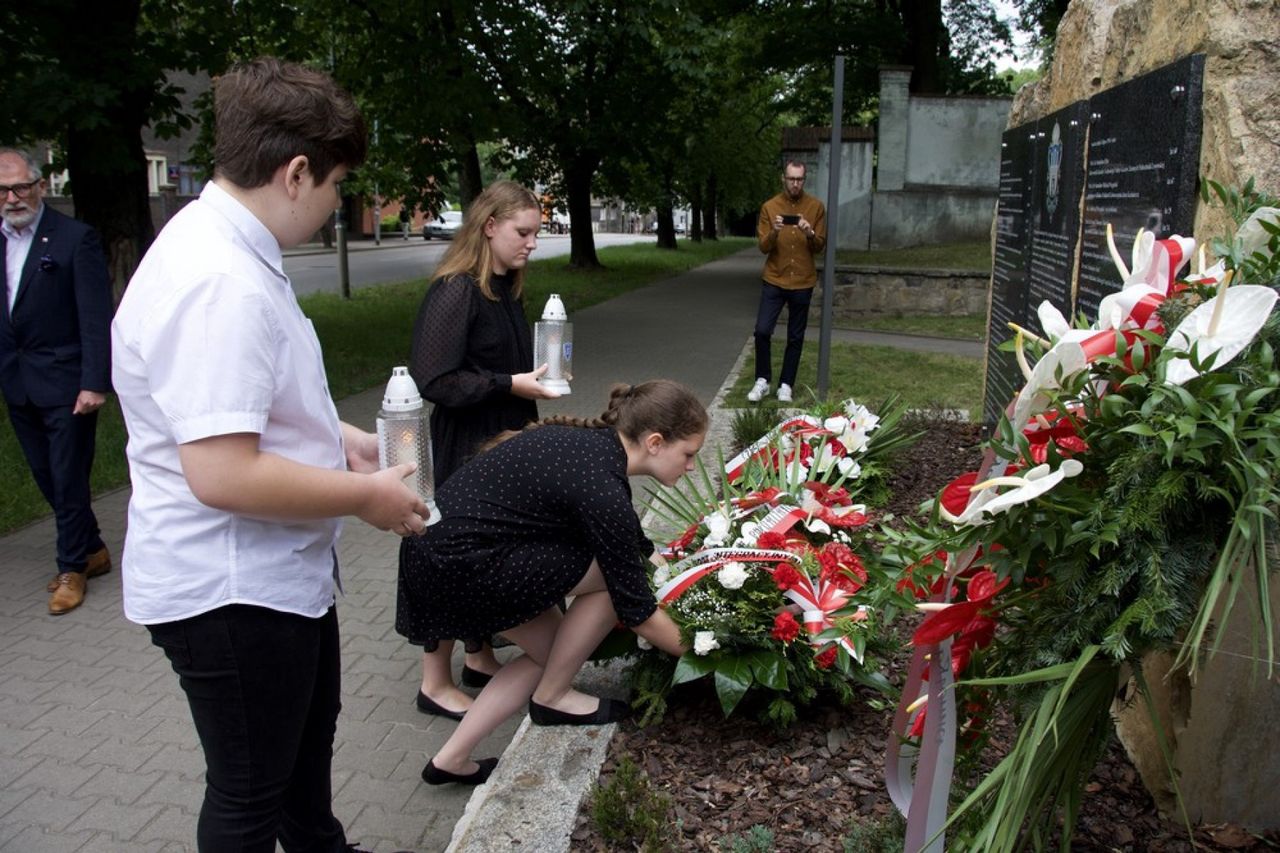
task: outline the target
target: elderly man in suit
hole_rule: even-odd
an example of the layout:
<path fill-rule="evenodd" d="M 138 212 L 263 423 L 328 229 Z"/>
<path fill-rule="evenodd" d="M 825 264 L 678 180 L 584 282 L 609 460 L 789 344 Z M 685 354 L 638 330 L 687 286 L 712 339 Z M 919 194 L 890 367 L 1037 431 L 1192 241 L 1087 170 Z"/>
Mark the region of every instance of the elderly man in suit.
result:
<path fill-rule="evenodd" d="M 97 411 L 105 401 L 110 379 L 109 330 L 113 308 L 110 279 L 100 242 L 93 229 L 42 204 L 44 185 L 39 165 L 28 155 L 12 148 L 0 148 L 0 279 L 6 287 L 0 313 L 0 386 L 14 431 L 41 492 L 55 512 L 57 577 L 48 584 L 50 613 L 58 616 L 76 608 L 84 601 L 87 578 L 110 571 L 111 560 L 91 507 L 89 479 L 94 455 Z"/>

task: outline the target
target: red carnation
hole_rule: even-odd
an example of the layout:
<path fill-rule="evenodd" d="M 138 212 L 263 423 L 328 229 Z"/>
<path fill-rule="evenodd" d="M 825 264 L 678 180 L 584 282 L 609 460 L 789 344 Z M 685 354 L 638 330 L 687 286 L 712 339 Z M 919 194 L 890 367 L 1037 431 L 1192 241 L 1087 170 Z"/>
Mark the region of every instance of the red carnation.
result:
<path fill-rule="evenodd" d="M 830 669 L 836 661 L 837 657 L 837 650 L 834 644 L 815 656 L 815 663 L 818 668 L 823 670 Z"/>
<path fill-rule="evenodd" d="M 769 550 L 784 550 L 786 542 L 782 534 L 774 532 L 766 532 L 759 535 L 756 542 L 756 547 L 760 549 Z"/>
<path fill-rule="evenodd" d="M 777 614 L 771 634 L 773 638 L 784 643 L 789 643 L 797 637 L 800 631 L 800 626 L 790 612 L 785 610 Z"/>
<path fill-rule="evenodd" d="M 803 581 L 803 577 L 790 563 L 780 562 L 776 566 L 772 574 L 774 580 L 779 590 L 785 591 L 800 585 Z"/>

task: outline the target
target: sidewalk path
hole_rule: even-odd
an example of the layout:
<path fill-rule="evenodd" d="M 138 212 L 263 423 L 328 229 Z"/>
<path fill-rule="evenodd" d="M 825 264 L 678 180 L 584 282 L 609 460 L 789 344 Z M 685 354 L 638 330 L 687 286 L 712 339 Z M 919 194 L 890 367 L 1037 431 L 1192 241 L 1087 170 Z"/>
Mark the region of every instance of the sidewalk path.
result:
<path fill-rule="evenodd" d="M 65 616 L 47 616 L 44 585 L 52 575 L 53 521 L 47 518 L 0 539 L 0 852 L 86 851 L 92 853 L 194 850 L 194 826 L 203 790 L 203 763 L 185 700 L 163 654 L 151 645 L 146 630 L 123 619 L 119 570 L 90 581 L 86 604 Z M 456 786 L 426 787 L 418 777 L 425 760 L 449 735 L 453 722 L 419 714 L 414 705 L 421 656 L 393 631 L 397 538 L 350 519 L 341 540 L 340 553 L 346 595 L 338 601 L 343 653 L 343 700 L 334 755 L 335 809 L 352 839 L 376 850 L 443 851 L 473 791 Z M 708 404 L 745 355 L 757 304 L 759 254 L 749 250 L 576 313 L 573 395 L 542 407 L 542 412 L 593 416 L 602 410 L 610 383 L 670 376 L 691 385 Z M 105 539 L 117 561 L 123 544 L 128 488 L 99 496 L 94 505 Z M 372 389 L 339 402 L 341 417 L 365 429 L 372 428 L 381 389 Z M 497 731 L 479 753 L 500 755 L 522 721 L 516 718 Z M 537 759 L 553 763 L 559 758 L 543 753 Z M 579 771 L 595 774 L 588 761 Z"/>

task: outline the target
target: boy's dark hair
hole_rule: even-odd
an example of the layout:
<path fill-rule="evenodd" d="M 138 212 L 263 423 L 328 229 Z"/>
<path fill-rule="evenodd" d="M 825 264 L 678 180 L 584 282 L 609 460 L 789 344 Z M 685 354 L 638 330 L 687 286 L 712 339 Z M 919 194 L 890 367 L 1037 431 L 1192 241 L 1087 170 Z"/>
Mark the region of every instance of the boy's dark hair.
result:
<path fill-rule="evenodd" d="M 248 190 L 268 184 L 277 170 L 297 155 L 306 155 L 313 180 L 319 185 L 339 164 L 352 169 L 364 161 L 368 149 L 365 122 L 351 96 L 325 73 L 269 57 L 263 57 L 235 66 L 214 81 L 215 140 L 214 151 L 215 173 Z"/>

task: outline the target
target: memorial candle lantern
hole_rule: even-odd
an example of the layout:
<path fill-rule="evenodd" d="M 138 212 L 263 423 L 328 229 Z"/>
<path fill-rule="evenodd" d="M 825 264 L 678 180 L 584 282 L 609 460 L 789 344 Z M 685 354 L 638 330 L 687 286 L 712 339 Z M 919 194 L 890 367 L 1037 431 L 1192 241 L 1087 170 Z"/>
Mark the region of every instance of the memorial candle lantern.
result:
<path fill-rule="evenodd" d="M 415 382 L 404 365 L 393 368 L 376 422 L 380 468 L 384 469 L 411 461 L 417 465 L 416 471 L 404 481 L 422 497 L 431 511 L 430 521 L 439 519 L 434 503 L 434 488 L 429 428 L 422 399 Z"/>
<path fill-rule="evenodd" d="M 534 369 L 546 364 L 549 370 L 538 380 L 543 386 L 563 396 L 571 394 L 569 381 L 572 377 L 572 324 L 568 322 L 566 312 L 560 297 L 556 294 L 550 294 L 541 318 L 534 326 Z"/>

